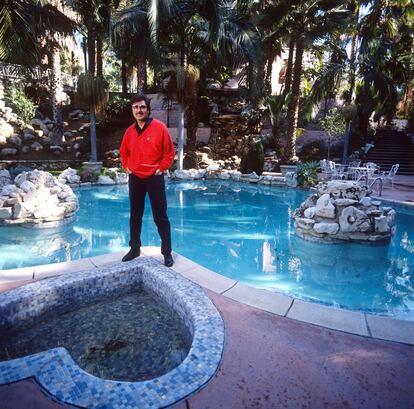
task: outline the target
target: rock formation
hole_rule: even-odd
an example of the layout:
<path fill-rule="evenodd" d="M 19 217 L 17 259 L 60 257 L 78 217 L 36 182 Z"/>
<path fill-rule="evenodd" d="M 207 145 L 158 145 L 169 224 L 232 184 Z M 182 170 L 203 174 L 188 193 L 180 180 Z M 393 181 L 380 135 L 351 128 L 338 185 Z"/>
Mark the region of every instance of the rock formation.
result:
<path fill-rule="evenodd" d="M 394 232 L 395 217 L 396 213 L 391 207 L 381 207 L 381 202 L 370 198 L 370 190 L 354 181 L 331 181 L 319 183 L 316 188 L 316 193 L 312 195 L 294 212 L 296 234 L 300 237 L 312 241 L 332 243 L 333 242 L 359 241 L 376 242 L 388 242 Z"/>
<path fill-rule="evenodd" d="M 28 172 L 23 172 L 17 175 L 12 183 L 4 184 L 0 189 L 0 224 L 14 224 L 56 222 L 67 220 L 74 216 L 79 207 L 77 198 L 70 187 L 58 181 L 49 173 L 44 171 L 35 170 Z M 8 180 L 6 170 L 2 170 L 2 180 L 11 181 L 10 176 Z"/>

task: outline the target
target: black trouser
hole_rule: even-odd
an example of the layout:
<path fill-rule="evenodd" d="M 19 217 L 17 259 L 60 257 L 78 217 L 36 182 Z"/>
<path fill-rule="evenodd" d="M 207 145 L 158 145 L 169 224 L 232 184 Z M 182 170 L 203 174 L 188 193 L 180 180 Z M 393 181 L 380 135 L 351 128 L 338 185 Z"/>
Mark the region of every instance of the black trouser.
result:
<path fill-rule="evenodd" d="M 161 240 L 161 254 L 166 255 L 171 253 L 171 240 L 170 223 L 167 214 L 167 206 L 164 177 L 162 174 L 158 176 L 154 175 L 145 179 L 141 179 L 131 173 L 129 177 L 130 220 L 130 247 L 136 249 L 141 248 L 141 239 L 140 239 L 145 202 L 145 198 L 147 191 L 149 196 L 152 210 L 153 218 L 158 230 Z"/>

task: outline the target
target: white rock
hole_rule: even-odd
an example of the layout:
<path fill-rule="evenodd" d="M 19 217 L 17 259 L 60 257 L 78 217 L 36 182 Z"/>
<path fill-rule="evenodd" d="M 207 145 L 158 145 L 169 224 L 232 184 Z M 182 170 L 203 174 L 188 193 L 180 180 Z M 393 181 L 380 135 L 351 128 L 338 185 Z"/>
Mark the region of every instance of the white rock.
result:
<path fill-rule="evenodd" d="M 312 228 L 315 223 L 315 221 L 309 218 L 296 218 L 295 220 L 296 226 L 305 230 L 309 230 L 312 229 Z"/>
<path fill-rule="evenodd" d="M 0 152 L 0 156 L 15 155 L 17 154 L 17 149 L 13 148 L 2 148 Z"/>
<path fill-rule="evenodd" d="M 357 200 L 351 199 L 345 199 L 339 198 L 334 200 L 334 205 L 343 207 L 357 204 L 358 202 Z"/>
<path fill-rule="evenodd" d="M 31 133 L 26 132 L 23 134 L 23 138 L 25 141 L 29 141 L 34 139 L 36 137 Z"/>
<path fill-rule="evenodd" d="M 315 223 L 313 227 L 314 230 L 318 233 L 324 233 L 333 235 L 337 233 L 339 229 L 339 225 L 336 223 L 331 223 L 322 222 L 318 223 Z"/>
<path fill-rule="evenodd" d="M 333 180 L 335 181 L 322 182 L 317 185 L 317 190 L 319 195 L 328 194 L 335 199 L 343 198 L 344 199 L 350 199 L 359 200 L 367 195 L 367 188 L 354 181 L 345 181 Z"/>
<path fill-rule="evenodd" d="M 4 119 L 0 118 L 0 143 L 5 143 L 7 139 L 8 138 L 13 135 L 14 131 L 14 130 L 13 126 L 6 122 Z"/>
<path fill-rule="evenodd" d="M 36 186 L 31 182 L 26 180 L 21 183 L 20 188 L 24 190 L 26 192 L 28 192 L 32 190 L 36 190 Z"/>
<path fill-rule="evenodd" d="M 19 136 L 14 134 L 15 135 L 10 136 L 8 140 L 11 143 L 18 146 L 21 146 L 22 142 L 22 140 Z"/>
<path fill-rule="evenodd" d="M 230 174 L 227 172 L 225 171 L 223 172 L 219 174 L 218 173 L 218 178 L 223 180 L 227 180 L 231 178 Z"/>
<path fill-rule="evenodd" d="M 115 181 L 108 176 L 100 175 L 97 182 L 100 184 L 104 185 L 108 185 L 115 184 Z"/>
<path fill-rule="evenodd" d="M 390 227 L 386 216 L 380 216 L 374 218 L 375 222 L 375 231 L 379 233 L 387 233 L 390 231 Z"/>
<path fill-rule="evenodd" d="M 324 194 L 317 200 L 315 212 L 317 216 L 329 218 L 335 218 L 335 208 L 331 201 L 330 196 L 327 192 L 326 194 Z"/>
<path fill-rule="evenodd" d="M 7 219 L 11 218 L 12 214 L 12 208 L 10 207 L 4 207 L 0 208 L 0 219 Z"/>
<path fill-rule="evenodd" d="M 286 182 L 287 186 L 292 187 L 296 187 L 298 186 L 297 175 L 295 172 L 286 172 L 284 177 L 285 177 Z"/>
<path fill-rule="evenodd" d="M 36 141 L 32 143 L 31 148 L 35 150 L 36 151 L 38 151 L 43 150 L 43 146 L 38 142 Z"/>
<path fill-rule="evenodd" d="M 306 209 L 305 208 L 304 215 L 305 217 L 311 219 L 315 216 L 316 208 L 314 207 L 310 207 Z"/>
<path fill-rule="evenodd" d="M 1 190 L 3 186 L 11 184 L 11 179 L 9 171 L 5 169 L 1 169 L 0 172 L 0 190 Z"/>
<path fill-rule="evenodd" d="M 367 196 L 368 197 L 364 197 L 360 200 L 360 204 L 363 206 L 367 207 L 371 206 L 371 202 L 372 202 L 371 198 Z"/>
<path fill-rule="evenodd" d="M 122 172 L 118 172 L 116 173 L 115 182 L 118 184 L 124 184 L 128 183 L 128 175 L 126 173 Z"/>
<path fill-rule="evenodd" d="M 393 209 L 392 209 L 386 214 L 388 224 L 391 228 L 392 227 L 395 225 L 396 211 Z"/>
<path fill-rule="evenodd" d="M 352 206 L 351 206 L 344 209 L 339 217 L 339 221 L 341 232 L 365 232 L 371 229 L 371 225 L 370 220 L 366 214 L 362 211 Z"/>
<path fill-rule="evenodd" d="M 27 180 L 27 172 L 21 172 L 16 176 L 14 180 L 14 184 L 20 187 L 20 186 L 23 182 Z"/>
<path fill-rule="evenodd" d="M 69 167 L 70 168 L 65 169 L 59 176 L 59 180 L 65 180 L 65 182 L 72 184 L 76 184 L 80 183 L 80 176 L 78 175 L 77 174 L 76 170 Z"/>
<path fill-rule="evenodd" d="M 10 196 L 10 194 L 18 191 L 18 190 L 17 186 L 12 184 L 8 184 L 8 185 L 3 186 L 2 190 L 0 194 L 2 196 Z"/>
<path fill-rule="evenodd" d="M 209 165 L 206 169 L 207 172 L 215 172 L 219 170 L 220 170 L 220 165 L 216 163 L 214 164 Z"/>
<path fill-rule="evenodd" d="M 231 171 L 230 176 L 231 174 L 231 179 L 234 180 L 239 181 L 242 175 L 242 173 L 238 171 Z"/>

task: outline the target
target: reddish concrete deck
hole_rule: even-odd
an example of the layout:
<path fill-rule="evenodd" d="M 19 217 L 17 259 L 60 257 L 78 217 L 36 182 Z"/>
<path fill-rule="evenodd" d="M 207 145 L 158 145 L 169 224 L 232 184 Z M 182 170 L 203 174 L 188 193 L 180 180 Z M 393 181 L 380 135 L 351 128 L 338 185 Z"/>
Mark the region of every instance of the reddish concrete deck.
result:
<path fill-rule="evenodd" d="M 177 409 L 265 409 L 269 408 L 310 409 L 316 408 L 407 409 L 414 407 L 414 346 L 366 338 L 314 326 L 271 314 L 239 303 L 212 292 L 206 291 L 223 315 L 226 325 L 226 343 L 222 365 L 214 379 L 203 389 L 186 401 L 177 405 Z M 55 409 L 63 407 L 49 398 L 30 380 L 0 387 L 0 409 Z"/>

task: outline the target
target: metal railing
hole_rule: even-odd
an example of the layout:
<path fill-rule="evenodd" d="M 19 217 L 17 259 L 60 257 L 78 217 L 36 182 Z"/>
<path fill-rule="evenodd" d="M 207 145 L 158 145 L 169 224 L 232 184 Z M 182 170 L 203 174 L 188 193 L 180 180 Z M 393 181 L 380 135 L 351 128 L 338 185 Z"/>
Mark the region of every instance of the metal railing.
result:
<path fill-rule="evenodd" d="M 14 64 L 7 64 L 0 62 L 0 80 L 9 80 L 30 79 L 39 80 L 46 76 L 48 79 L 49 84 L 53 72 L 49 69 L 43 71 L 38 67 L 34 67 L 30 69 L 26 67 L 20 65 Z M 77 78 L 66 73 L 61 73 L 61 78 L 62 84 L 71 87 L 75 87 L 76 85 Z"/>

